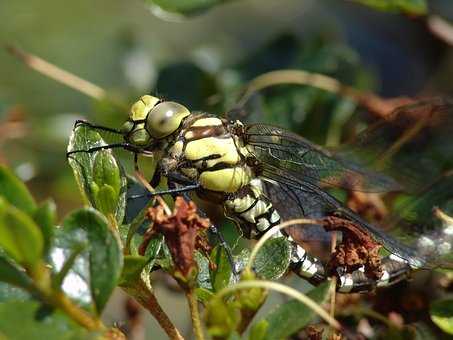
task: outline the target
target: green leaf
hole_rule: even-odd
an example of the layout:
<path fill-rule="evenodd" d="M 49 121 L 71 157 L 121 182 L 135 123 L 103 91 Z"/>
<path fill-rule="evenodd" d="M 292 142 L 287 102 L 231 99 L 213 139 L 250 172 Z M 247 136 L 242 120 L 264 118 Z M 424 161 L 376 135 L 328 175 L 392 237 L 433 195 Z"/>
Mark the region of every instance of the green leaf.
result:
<path fill-rule="evenodd" d="M 204 288 L 200 288 L 200 287 L 195 289 L 196 297 L 197 295 L 197 300 L 202 303 L 206 303 L 208 302 L 213 298 L 214 294 L 211 290 Z"/>
<path fill-rule="evenodd" d="M 162 11 L 183 15 L 187 15 L 196 14 L 208 9 L 213 6 L 221 4 L 226 2 L 229 0 L 145 0 L 145 2 L 151 5 L 156 8 L 158 8 Z"/>
<path fill-rule="evenodd" d="M 36 204 L 33 198 L 24 183 L 19 180 L 9 169 L 4 166 L 0 165 L 0 196 L 3 196 L 9 203 L 28 214 L 32 214 L 36 208 Z"/>
<path fill-rule="evenodd" d="M 255 340 L 270 339 L 280 339 L 285 338 L 296 332 L 308 324 L 312 320 L 315 315 L 315 313 L 305 305 L 296 300 L 291 300 L 279 306 L 278 306 L 273 310 L 263 319 L 254 324 L 251 330 L 251 334 L 259 335 L 260 337 L 250 339 Z M 330 282 L 326 282 L 317 287 L 306 295 L 321 305 L 326 298 L 329 290 Z M 267 328 L 266 334 L 262 338 L 263 328 Z"/>
<path fill-rule="evenodd" d="M 96 334 L 89 332 L 75 323 L 60 312 L 56 311 L 43 319 L 37 318 L 37 313 L 40 307 L 39 303 L 32 301 L 10 301 L 12 302 L 0 303 L 0 334 L 4 335 L 7 339 L 22 340 L 37 339 L 58 340 L 94 339 Z"/>
<path fill-rule="evenodd" d="M 423 15 L 427 14 L 427 4 L 425 0 L 353 0 L 360 3 L 374 8 L 379 10 L 393 12 L 405 12 L 412 15 Z"/>
<path fill-rule="evenodd" d="M 264 320 L 261 320 L 255 324 L 254 325 L 250 331 L 249 339 L 252 340 L 261 340 L 265 339 L 269 324 L 267 320 L 263 319 Z"/>
<path fill-rule="evenodd" d="M 156 260 L 156 258 L 163 244 L 164 240 L 162 234 L 152 239 L 149 244 L 147 248 L 144 256 L 134 255 L 128 255 L 124 257 L 124 264 L 123 269 L 119 283 L 119 285 L 124 287 L 129 286 L 141 278 L 143 278 L 143 275 L 148 275 Z"/>
<path fill-rule="evenodd" d="M 62 231 L 71 234 L 77 233 L 81 231 L 85 233 L 88 242 L 90 286 L 93 299 L 98 313 L 101 313 L 107 301 L 118 282 L 122 270 L 123 262 L 123 257 L 118 237 L 111 230 L 105 217 L 95 210 L 90 208 L 87 208 L 76 211 L 64 219 Z"/>
<path fill-rule="evenodd" d="M 268 240 L 258 252 L 258 253 L 253 264 L 253 268 L 258 276 L 265 279 L 274 280 L 280 278 L 287 270 L 290 263 L 291 249 L 289 242 L 285 237 L 279 237 Z"/>
<path fill-rule="evenodd" d="M 40 261 L 42 256 L 44 243 L 42 234 L 39 228 L 28 214 L 11 205 L 0 196 L 0 245 L 8 255 L 12 257 L 17 262 L 28 267 L 34 267 Z"/>
<path fill-rule="evenodd" d="M 202 253 L 201 253 L 197 251 L 195 253 L 195 259 L 197 263 L 198 268 L 197 281 L 197 287 L 198 287 L 211 291 L 212 287 L 210 273 L 209 259 L 205 257 Z"/>
<path fill-rule="evenodd" d="M 447 299 L 443 299 L 432 302 L 431 306 L 430 311 L 431 318 L 434 323 L 445 332 L 449 334 L 453 334 L 453 299 L 448 297 Z"/>
<path fill-rule="evenodd" d="M 240 311 L 233 303 L 225 303 L 222 299 L 216 298 L 211 299 L 206 307 L 206 324 L 209 333 L 213 338 L 217 337 L 221 338 L 225 338 L 234 333 L 240 321 L 241 316 Z"/>
<path fill-rule="evenodd" d="M 121 286 L 128 286 L 129 283 L 134 281 L 140 278 L 142 270 L 146 265 L 148 261 L 147 261 L 146 257 L 137 255 L 126 255 L 124 258 L 123 270 L 118 284 Z"/>
<path fill-rule="evenodd" d="M 125 214 L 126 200 L 126 193 L 127 179 L 121 166 L 117 161 L 110 150 L 101 150 L 92 153 L 82 152 L 72 154 L 68 159 L 81 192 L 86 202 L 107 215 L 113 213 L 119 225 L 122 223 Z M 80 125 L 72 133 L 68 147 L 68 151 L 81 150 L 87 150 L 98 146 L 107 145 L 98 132 L 86 126 Z"/>
<path fill-rule="evenodd" d="M 34 220 L 40 228 L 43 236 L 44 242 L 44 250 L 46 254 L 50 249 L 54 235 L 54 231 L 56 222 L 56 206 L 54 201 L 50 199 L 41 204 L 33 213 L 33 218 Z"/>
<path fill-rule="evenodd" d="M 216 269 L 211 272 L 211 283 L 215 292 L 219 291 L 225 287 L 229 285 L 230 281 L 232 278 L 232 271 L 231 266 L 229 262 L 228 257 L 224 248 L 217 246 L 211 253 L 211 261 L 216 265 Z"/>
<path fill-rule="evenodd" d="M 23 269 L 19 267 L 2 255 L 0 255 L 0 281 L 10 284 L 17 287 L 23 288 L 29 290 L 32 286 L 32 282 Z"/>
<path fill-rule="evenodd" d="M 3 282 L 0 282 L 0 303 L 15 301 L 25 301 L 33 299 L 32 295 L 23 289 Z"/>

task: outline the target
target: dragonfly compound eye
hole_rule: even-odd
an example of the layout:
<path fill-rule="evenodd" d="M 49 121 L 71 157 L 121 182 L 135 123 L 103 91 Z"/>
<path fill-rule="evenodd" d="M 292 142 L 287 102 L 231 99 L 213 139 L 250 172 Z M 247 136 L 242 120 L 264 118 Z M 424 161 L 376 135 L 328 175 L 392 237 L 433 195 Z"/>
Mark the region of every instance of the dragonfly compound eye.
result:
<path fill-rule="evenodd" d="M 163 138 L 171 134 L 176 131 L 179 127 L 183 119 L 189 115 L 190 115 L 190 111 L 184 106 L 178 103 L 169 101 L 167 102 L 163 102 L 155 106 L 149 113 L 147 117 L 146 124 L 146 128 L 150 135 L 154 138 Z"/>

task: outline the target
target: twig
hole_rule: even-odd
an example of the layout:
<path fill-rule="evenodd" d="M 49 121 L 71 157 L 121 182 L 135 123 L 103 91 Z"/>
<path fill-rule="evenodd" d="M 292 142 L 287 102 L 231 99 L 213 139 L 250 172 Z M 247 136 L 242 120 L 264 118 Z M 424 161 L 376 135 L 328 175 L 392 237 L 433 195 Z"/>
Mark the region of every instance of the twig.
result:
<path fill-rule="evenodd" d="M 129 286 L 123 287 L 127 293 L 134 297 L 145 309 L 147 309 L 156 320 L 165 332 L 170 339 L 183 340 L 185 339 L 182 336 L 179 331 L 169 318 L 158 302 L 156 297 L 143 280 L 140 280 L 133 285 L 135 286 Z"/>
<path fill-rule="evenodd" d="M 50 63 L 35 55 L 26 52 L 12 45 L 6 45 L 7 51 L 20 60 L 27 66 L 36 71 L 63 84 L 87 95 L 95 99 L 100 100 L 104 99 L 107 94 L 105 90 L 98 86 L 71 73 L 60 68 L 55 65 Z"/>
<path fill-rule="evenodd" d="M 89 330 L 97 331 L 101 330 L 105 330 L 105 327 L 100 319 L 95 318 L 69 300 L 65 294 L 61 292 L 56 292 L 47 297 L 47 299 L 52 305 L 56 306 L 62 310 L 71 318 L 79 324 Z"/>
<path fill-rule="evenodd" d="M 189 306 L 192 321 L 193 331 L 197 340 L 204 340 L 204 336 L 202 327 L 200 317 L 198 306 L 198 302 L 196 298 L 196 296 L 193 289 L 190 289 L 186 291 L 186 295 Z"/>
<path fill-rule="evenodd" d="M 349 98 L 370 111 L 374 113 L 379 117 L 383 118 L 388 115 L 392 110 L 402 102 L 405 103 L 410 100 L 406 98 L 384 99 L 373 93 L 359 90 L 350 86 L 345 85 L 333 78 L 321 74 L 313 73 L 302 70 L 292 69 L 286 70 L 278 70 L 265 73 L 253 79 L 247 86 L 244 93 L 238 102 L 237 107 L 242 108 L 253 94 L 265 88 L 276 85 L 288 84 L 305 85 L 311 86 Z"/>

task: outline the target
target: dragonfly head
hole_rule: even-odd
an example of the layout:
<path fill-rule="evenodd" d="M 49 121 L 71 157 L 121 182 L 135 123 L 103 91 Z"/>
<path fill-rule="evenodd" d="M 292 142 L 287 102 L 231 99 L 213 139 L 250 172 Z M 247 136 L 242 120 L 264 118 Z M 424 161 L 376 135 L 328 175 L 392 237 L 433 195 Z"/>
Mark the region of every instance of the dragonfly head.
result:
<path fill-rule="evenodd" d="M 145 147 L 155 140 L 162 139 L 172 134 L 180 127 L 182 120 L 190 114 L 190 111 L 184 106 L 178 103 L 170 101 L 163 101 L 160 99 L 149 95 L 145 95 L 132 105 L 128 120 L 122 125 L 121 132 L 124 134 L 126 141 L 134 145 Z"/>

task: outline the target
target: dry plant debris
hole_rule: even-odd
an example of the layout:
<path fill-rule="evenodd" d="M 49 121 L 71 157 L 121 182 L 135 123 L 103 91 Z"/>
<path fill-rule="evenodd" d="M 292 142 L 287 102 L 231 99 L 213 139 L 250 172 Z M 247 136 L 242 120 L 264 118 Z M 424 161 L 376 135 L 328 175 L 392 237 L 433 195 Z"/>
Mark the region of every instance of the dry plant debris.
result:
<path fill-rule="evenodd" d="M 381 261 L 379 254 L 380 244 L 375 241 L 371 236 L 351 221 L 334 216 L 330 216 L 323 219 L 323 226 L 328 231 L 338 231 L 342 232 L 343 238 L 342 242 L 336 246 L 335 250 L 328 264 L 329 271 L 333 274 L 336 268 L 340 267 L 345 268 L 347 272 L 352 272 L 362 266 L 364 267 L 366 276 L 372 278 L 379 278 L 382 276 Z"/>
<path fill-rule="evenodd" d="M 140 252 L 143 254 L 149 241 L 156 233 L 161 233 L 165 236 L 165 241 L 171 253 L 175 267 L 175 271 L 179 273 L 178 277 L 190 279 L 197 268 L 194 257 L 194 253 L 196 249 L 207 251 L 208 244 L 201 234 L 205 230 L 211 225 L 209 219 L 201 218 L 197 213 L 197 207 L 193 201 L 186 202 L 182 197 L 176 197 L 174 209 L 171 215 L 166 214 L 162 205 L 158 205 L 150 208 L 147 213 L 147 217 L 154 222 L 152 227 L 145 233 L 143 242 L 140 247 Z"/>

